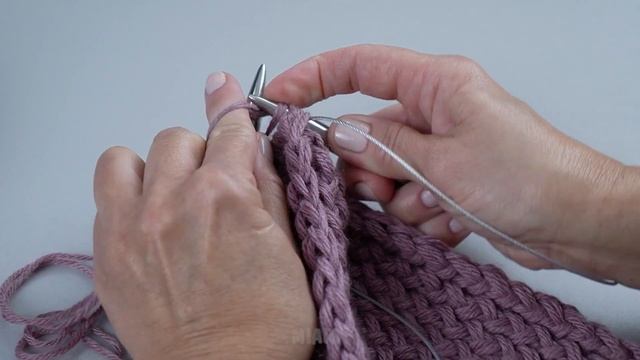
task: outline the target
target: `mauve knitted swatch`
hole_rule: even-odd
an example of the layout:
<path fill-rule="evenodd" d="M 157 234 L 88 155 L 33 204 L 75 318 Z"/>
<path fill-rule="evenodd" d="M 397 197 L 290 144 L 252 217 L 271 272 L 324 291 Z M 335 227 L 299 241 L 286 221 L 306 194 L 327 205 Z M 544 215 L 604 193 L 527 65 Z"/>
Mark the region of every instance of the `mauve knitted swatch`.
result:
<path fill-rule="evenodd" d="M 431 353 L 415 334 L 393 317 L 365 299 L 350 294 L 351 285 L 410 321 L 428 337 L 442 359 L 640 359 L 640 346 L 616 338 L 603 326 L 589 322 L 572 306 L 564 304 L 554 297 L 534 291 L 521 282 L 511 281 L 496 266 L 475 264 L 466 257 L 453 251 L 438 240 L 402 223 L 394 217 L 371 209 L 357 201 L 345 197 L 344 187 L 329 157 L 329 152 L 320 136 L 305 127 L 309 115 L 297 108 L 280 106 L 276 114 L 278 127 L 272 141 L 280 174 L 285 184 L 295 230 L 305 262 L 311 272 L 312 290 L 316 302 L 328 359 L 431 359 Z"/>
<path fill-rule="evenodd" d="M 352 288 L 376 300 L 408 321 L 430 340 L 441 359 L 640 359 L 640 345 L 616 338 L 603 326 L 588 321 L 572 306 L 564 304 L 554 297 L 534 291 L 522 283 L 509 280 L 501 270 L 491 265 L 478 265 L 447 247 L 438 240 L 402 223 L 390 215 L 373 210 L 358 201 L 346 197 L 343 183 L 333 164 L 322 138 L 306 128 L 308 114 L 298 108 L 279 106 L 274 117 L 278 125 L 272 141 L 277 169 L 285 184 L 294 230 L 310 275 L 312 292 L 316 304 L 323 342 L 316 346 L 315 358 L 332 359 L 433 359 L 431 352 L 414 332 L 388 313 L 361 296 L 352 296 Z M 91 269 L 77 264 L 91 259 L 80 255 L 50 254 L 14 273 L 0 288 L 0 310 L 7 321 L 27 324 L 25 335 L 16 348 L 16 356 L 21 359 L 54 359 L 81 340 L 111 359 L 124 357 L 118 342 L 94 325 L 101 309 L 93 293 L 69 310 L 41 315 L 32 320 L 19 317 L 9 307 L 9 300 L 30 274 L 48 263 L 69 265 L 91 275 Z M 54 334 L 55 341 L 42 346 L 42 333 Z M 49 349 L 48 353 L 33 355 L 33 346 L 40 351 Z"/>

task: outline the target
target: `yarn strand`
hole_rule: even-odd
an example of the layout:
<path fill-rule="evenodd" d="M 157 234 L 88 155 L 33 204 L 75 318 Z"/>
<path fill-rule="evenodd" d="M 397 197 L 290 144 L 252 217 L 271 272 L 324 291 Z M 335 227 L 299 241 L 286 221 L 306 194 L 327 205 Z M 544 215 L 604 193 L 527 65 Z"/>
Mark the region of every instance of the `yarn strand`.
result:
<path fill-rule="evenodd" d="M 121 360 L 124 355 L 124 349 L 117 339 L 97 326 L 97 322 L 103 311 L 97 297 L 93 292 L 77 303 L 67 309 L 48 312 L 37 316 L 33 318 L 29 318 L 16 314 L 10 306 L 11 299 L 30 277 L 49 266 L 64 266 L 79 271 L 93 281 L 93 268 L 87 263 L 92 260 L 92 256 L 76 254 L 53 253 L 44 256 L 16 271 L 0 287 L 0 313 L 5 320 L 11 323 L 25 325 L 23 336 L 16 345 L 15 354 L 18 359 L 25 360 L 45 360 L 54 359 L 67 352 L 81 341 L 109 360 Z"/>
<path fill-rule="evenodd" d="M 329 151 L 320 136 L 305 127 L 311 116 L 300 109 L 279 105 L 270 128 L 278 127 L 272 135 L 276 168 L 285 185 L 295 236 L 309 275 L 323 340 L 314 353 L 316 359 L 518 359 L 640 359 L 640 345 L 617 338 L 603 326 L 588 321 L 576 309 L 551 296 L 534 291 L 522 283 L 510 280 L 496 266 L 475 264 L 464 256 L 453 251 L 437 239 L 401 222 L 392 216 L 372 209 L 345 195 L 345 186 L 331 159 Z M 10 307 L 11 298 L 33 274 L 49 266 L 61 265 L 75 269 L 93 280 L 92 257 L 85 255 L 55 253 L 44 256 L 13 273 L 0 287 L 0 314 L 9 322 L 26 326 L 15 349 L 16 358 L 28 360 L 48 360 L 57 358 L 81 342 L 107 359 L 118 360 L 126 358 L 125 349 L 115 337 L 96 325 L 104 313 L 95 292 L 67 309 L 49 312 L 31 319 L 17 314 Z M 243 102 L 225 109 L 219 116 L 238 109 L 248 109 L 253 119 L 261 115 L 253 105 Z"/>

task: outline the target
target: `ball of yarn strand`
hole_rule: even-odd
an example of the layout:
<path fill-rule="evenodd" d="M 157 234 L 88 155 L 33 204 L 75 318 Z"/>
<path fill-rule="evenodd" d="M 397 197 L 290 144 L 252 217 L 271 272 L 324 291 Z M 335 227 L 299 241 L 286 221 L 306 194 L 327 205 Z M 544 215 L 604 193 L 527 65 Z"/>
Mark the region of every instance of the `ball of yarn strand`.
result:
<path fill-rule="evenodd" d="M 441 359 L 640 359 L 640 345 L 615 338 L 605 327 L 586 320 L 574 307 L 563 303 L 554 297 L 534 291 L 521 282 L 510 281 L 500 269 L 491 265 L 478 265 L 447 247 L 440 241 L 424 234 L 389 215 L 371 209 L 355 200 L 346 201 L 343 185 L 321 138 L 305 126 L 310 116 L 299 108 L 281 106 L 276 113 L 277 131 L 272 139 L 278 168 L 287 188 L 288 202 L 293 214 L 295 228 L 305 262 L 312 272 L 312 289 L 319 312 L 320 323 L 324 338 L 328 359 L 353 358 L 355 349 L 367 348 L 367 357 L 378 359 L 432 359 L 433 355 L 413 332 L 395 318 L 366 299 L 351 295 L 349 284 L 411 322 L 431 341 Z M 351 318 L 355 319 L 356 328 L 352 328 Z"/>
<path fill-rule="evenodd" d="M 69 267 L 82 273 L 93 280 L 93 268 L 87 263 L 92 260 L 92 256 L 72 254 L 53 253 L 44 256 L 16 271 L 0 287 L 0 312 L 3 318 L 10 323 L 25 325 L 22 338 L 18 342 L 15 349 L 16 358 L 23 360 L 44 360 L 55 359 L 68 351 L 81 341 L 98 353 L 111 360 L 123 359 L 125 351 L 121 344 L 114 336 L 99 328 L 96 324 L 103 311 L 97 297 L 93 292 L 77 303 L 65 310 L 53 311 L 38 315 L 34 318 L 29 318 L 16 314 L 10 306 L 11 299 L 31 276 L 47 267 L 55 265 Z"/>

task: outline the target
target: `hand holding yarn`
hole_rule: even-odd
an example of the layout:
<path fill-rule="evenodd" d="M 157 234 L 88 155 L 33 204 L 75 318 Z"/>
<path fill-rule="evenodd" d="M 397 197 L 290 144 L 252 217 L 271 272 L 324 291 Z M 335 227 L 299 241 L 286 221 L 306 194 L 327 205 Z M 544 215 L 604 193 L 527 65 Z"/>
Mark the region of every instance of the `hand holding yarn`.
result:
<path fill-rule="evenodd" d="M 272 137 L 279 178 L 271 165 L 270 144 L 252 130 L 237 81 L 224 73 L 215 73 L 207 80 L 206 97 L 210 134 L 207 141 L 181 128 L 162 131 L 154 141 L 146 164 L 127 148 L 112 148 L 99 159 L 96 172 L 95 278 L 85 255 L 49 254 L 15 272 L 0 287 L 0 313 L 7 321 L 27 325 L 15 351 L 19 359 L 54 359 L 81 341 L 111 360 L 124 358 L 121 344 L 94 324 L 103 307 L 126 348 L 135 359 L 195 358 L 310 358 L 316 319 L 304 270 L 292 243 L 285 203 L 289 205 L 301 254 L 307 267 L 323 342 L 314 353 L 316 359 L 412 358 L 640 358 L 639 345 L 614 337 L 605 327 L 588 321 L 573 307 L 512 280 L 493 265 L 479 265 L 443 245 L 440 240 L 347 197 L 322 137 L 306 128 L 310 115 L 295 106 L 279 106 L 274 119 L 280 125 Z M 363 126 L 425 172 L 450 194 L 473 210 L 504 226 L 514 226 L 513 219 L 486 205 L 492 200 L 506 200 L 491 185 L 512 196 L 518 193 L 493 172 L 504 172 L 508 164 L 514 180 L 522 181 L 521 169 L 510 155 L 557 181 L 565 179 L 508 146 L 489 142 L 480 148 L 471 134 L 500 143 L 507 141 L 483 132 L 484 127 L 520 141 L 525 148 L 536 150 L 510 118 L 530 124 L 524 128 L 547 136 L 541 119 L 522 117 L 522 109 L 514 99 L 504 119 L 499 118 L 506 105 L 491 98 L 463 97 L 463 102 L 445 107 L 451 114 L 469 114 L 454 118 L 447 129 L 447 117 L 437 93 L 446 90 L 445 79 L 427 96 L 417 87 L 410 88 L 427 101 L 414 100 L 402 87 L 379 93 L 386 83 L 373 81 L 366 74 L 394 75 L 410 85 L 413 77 L 389 65 L 407 56 L 431 71 L 435 68 L 422 55 L 390 48 L 361 47 L 345 50 L 344 64 L 325 54 L 287 72 L 272 84 L 270 91 L 309 102 L 362 85 L 363 92 L 386 98 L 398 97 L 402 104 L 369 117 L 359 116 Z M 93 293 L 72 307 L 26 319 L 11 310 L 10 299 L 31 274 L 44 267 L 59 264 L 71 266 L 94 278 L 102 307 Z M 330 145 L 348 161 L 346 176 L 353 186 L 358 176 L 378 200 L 385 190 L 390 198 L 384 206 L 408 223 L 416 204 L 408 200 L 406 212 L 391 205 L 411 198 L 411 183 L 397 190 L 388 187 L 405 178 L 369 148 L 353 148 L 358 139 L 333 129 L 330 134 Z M 637 204 L 632 168 L 625 168 L 615 187 L 628 188 L 627 200 Z M 481 79 L 481 75 L 470 76 L 466 69 L 450 99 L 475 87 L 463 85 Z M 521 211 L 529 204 L 533 220 L 546 219 L 536 203 L 504 203 Z M 484 203 L 474 191 L 466 194 L 449 182 L 483 185 Z M 631 212 L 619 211 L 619 234 L 635 234 L 625 221 L 634 219 Z M 565 164 L 557 169 L 569 179 L 576 177 L 576 167 Z M 539 239 L 557 240 L 560 233 L 539 232 Z M 468 181 L 469 171 L 460 165 L 469 165 L 482 180 Z M 379 57 L 392 56 L 390 63 L 368 58 L 372 50 Z M 463 161 L 465 156 L 473 158 L 492 172 Z M 547 211 L 563 204 L 548 196 Z M 634 256 L 633 246 L 619 258 L 623 262 Z M 412 120 L 419 113 L 428 114 L 421 125 Z M 467 60 L 446 58 L 464 69 Z M 607 251 L 620 251 L 619 242 L 612 241 Z M 495 150 L 511 150 L 488 161 Z M 535 230 L 521 233 L 536 241 Z M 287 185 L 286 203 L 280 179 Z M 59 344 L 44 354 L 37 350 Z M 576 250 L 589 249 L 583 244 L 575 243 Z M 491 120 L 501 124 L 502 130 L 491 125 Z M 446 166 L 450 160 L 459 174 Z M 521 196 L 511 202 L 532 200 Z M 528 216 L 521 223 L 532 225 Z M 615 209 L 625 209 L 623 201 Z"/>
<path fill-rule="evenodd" d="M 129 149 L 118 147 L 106 151 L 98 161 L 95 177 L 95 195 L 98 211 L 95 223 L 95 278 L 97 294 L 121 341 L 134 359 L 258 358 L 285 359 L 308 358 L 314 345 L 292 342 L 301 333 L 311 333 L 316 327 L 315 312 L 303 265 L 294 248 L 281 182 L 272 165 L 269 143 L 255 133 L 246 110 L 240 109 L 228 113 L 215 124 L 219 111 L 244 98 L 236 80 L 223 73 L 215 73 L 208 79 L 206 96 L 207 112 L 213 127 L 208 140 L 181 128 L 168 129 L 156 135 L 145 163 Z"/>
<path fill-rule="evenodd" d="M 640 245 L 635 241 L 640 235 L 637 204 L 640 199 L 640 170 L 626 166 L 562 134 L 524 103 L 510 95 L 471 60 L 456 56 L 432 56 L 394 47 L 363 45 L 335 50 L 310 58 L 275 78 L 265 91 L 268 98 L 304 107 L 331 96 L 355 92 L 400 102 L 370 115 L 346 115 L 342 117 L 367 131 L 414 165 L 439 188 L 472 213 L 531 247 L 561 262 L 599 277 L 614 279 L 632 286 L 640 286 L 640 280 L 634 275 L 640 272 Z M 449 212 L 445 205 L 416 183 L 408 182 L 407 174 L 394 162 L 356 133 L 343 126 L 332 126 L 328 135 L 330 147 L 342 158 L 345 177 L 352 191 L 367 199 L 379 201 L 386 211 L 454 246 L 473 231 L 485 236 L 503 253 L 524 265 L 533 268 L 549 267 L 546 262 L 504 244 L 465 219 Z"/>

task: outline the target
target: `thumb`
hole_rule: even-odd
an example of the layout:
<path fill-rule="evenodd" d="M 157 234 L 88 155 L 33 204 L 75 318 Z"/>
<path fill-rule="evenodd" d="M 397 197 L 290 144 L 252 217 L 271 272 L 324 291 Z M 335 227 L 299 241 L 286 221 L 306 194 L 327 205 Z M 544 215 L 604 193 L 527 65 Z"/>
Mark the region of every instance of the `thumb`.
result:
<path fill-rule="evenodd" d="M 384 144 L 417 169 L 426 171 L 437 157 L 442 139 L 432 135 L 421 133 L 409 126 L 400 123 L 366 115 L 347 115 L 340 118 L 366 132 Z M 369 142 L 363 135 L 345 125 L 332 124 L 327 135 L 329 145 L 334 152 L 343 160 L 352 165 L 384 177 L 399 180 L 411 180 L 410 175 L 396 161 L 374 144 Z"/>

